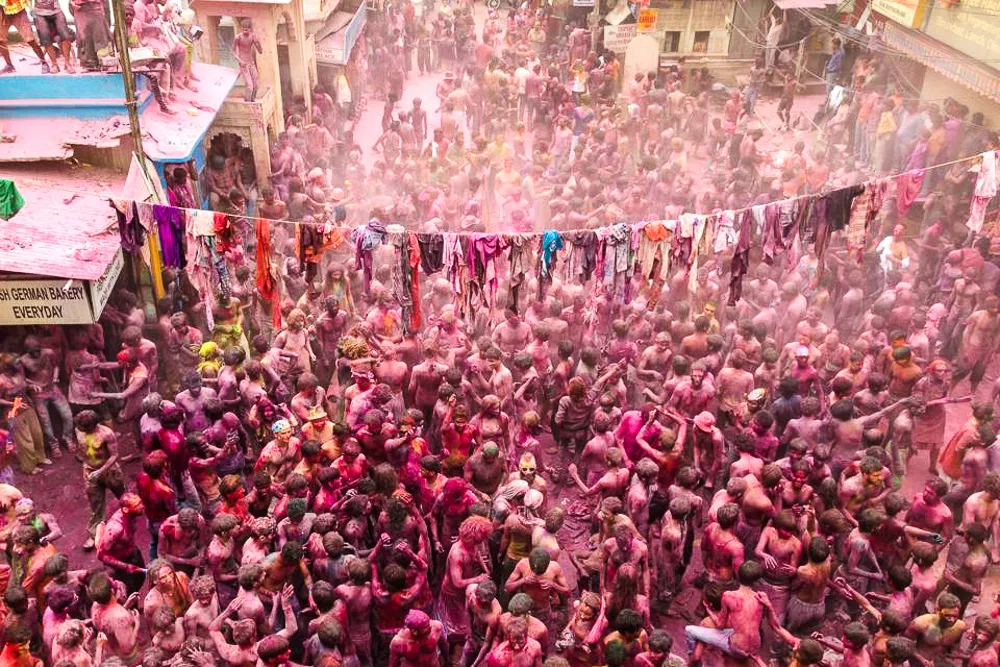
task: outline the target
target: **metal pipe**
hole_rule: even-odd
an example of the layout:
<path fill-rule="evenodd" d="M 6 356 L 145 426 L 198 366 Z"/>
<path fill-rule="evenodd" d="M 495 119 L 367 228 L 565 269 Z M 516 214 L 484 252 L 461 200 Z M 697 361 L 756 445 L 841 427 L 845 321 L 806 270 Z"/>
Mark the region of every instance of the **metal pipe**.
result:
<path fill-rule="evenodd" d="M 114 20 L 116 38 L 125 94 L 125 105 L 128 111 L 131 134 L 134 143 L 135 151 L 141 167 L 147 178 L 150 178 L 148 166 L 143 148 L 141 128 L 139 122 L 138 105 L 135 90 L 135 84 L 128 47 L 127 30 L 123 0 L 111 0 L 112 11 Z"/>

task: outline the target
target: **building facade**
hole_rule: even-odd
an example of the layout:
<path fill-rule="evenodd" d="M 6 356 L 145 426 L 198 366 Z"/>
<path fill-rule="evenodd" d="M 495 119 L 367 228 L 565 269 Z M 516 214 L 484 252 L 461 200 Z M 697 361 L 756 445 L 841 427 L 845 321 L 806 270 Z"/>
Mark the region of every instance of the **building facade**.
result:
<path fill-rule="evenodd" d="M 727 56 L 729 51 L 730 35 L 728 24 L 734 10 L 734 2 L 730 0 L 649 0 L 649 9 L 656 11 L 654 35 L 659 38 L 661 45 L 661 53 L 682 56 Z"/>
<path fill-rule="evenodd" d="M 920 98 L 942 104 L 950 99 L 968 107 L 970 115 L 979 112 L 984 114 L 988 123 L 1000 113 L 1000 0 L 871 0 L 871 18 L 880 48 L 890 57 L 904 58 L 919 65 L 915 68 L 919 81 L 910 82 L 920 90 Z"/>

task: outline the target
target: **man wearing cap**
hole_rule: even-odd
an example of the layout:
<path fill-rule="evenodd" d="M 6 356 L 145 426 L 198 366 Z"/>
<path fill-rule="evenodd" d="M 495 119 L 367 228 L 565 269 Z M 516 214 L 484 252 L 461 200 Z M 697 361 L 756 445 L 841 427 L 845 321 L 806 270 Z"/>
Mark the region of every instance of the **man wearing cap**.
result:
<path fill-rule="evenodd" d="M 406 614 L 404 627 L 391 639 L 390 648 L 389 667 L 438 667 L 448 662 L 448 644 L 443 631 L 443 626 L 439 621 L 433 620 L 424 612 L 413 609 Z"/>
<path fill-rule="evenodd" d="M 125 583 L 129 593 L 139 592 L 145 581 L 144 558 L 135 541 L 136 523 L 145 510 L 139 495 L 129 492 L 122 495 L 120 499 L 120 507 L 105 524 L 97 539 L 97 558 L 109 568 L 113 577 Z"/>
<path fill-rule="evenodd" d="M 315 405 L 308 412 L 307 419 L 301 428 L 303 440 L 314 440 L 320 443 L 324 455 L 330 464 L 341 456 L 341 444 L 334 433 L 333 423 L 329 420 L 327 411 L 320 405 Z"/>
<path fill-rule="evenodd" d="M 26 498 L 22 498 L 15 503 L 16 522 L 13 526 L 26 525 L 35 528 L 39 536 L 39 543 L 43 545 L 52 543 L 64 535 L 54 515 L 38 511 L 33 500 Z"/>
<path fill-rule="evenodd" d="M 692 429 L 694 458 L 695 467 L 702 473 L 706 489 L 714 488 L 717 484 L 724 460 L 724 438 L 721 431 L 716 427 L 716 418 L 711 412 L 703 411 L 694 417 L 693 421 L 695 429 Z"/>
<path fill-rule="evenodd" d="M 478 491 L 487 495 L 492 496 L 504 481 L 505 475 L 505 470 L 497 443 L 488 441 L 466 461 L 464 475 L 466 481 Z"/>
<path fill-rule="evenodd" d="M 300 459 L 300 442 L 298 438 L 293 436 L 291 423 L 285 419 L 279 419 L 271 426 L 274 437 L 263 449 L 255 465 L 255 470 L 262 470 L 268 473 L 274 482 L 279 484 L 283 483 Z"/>

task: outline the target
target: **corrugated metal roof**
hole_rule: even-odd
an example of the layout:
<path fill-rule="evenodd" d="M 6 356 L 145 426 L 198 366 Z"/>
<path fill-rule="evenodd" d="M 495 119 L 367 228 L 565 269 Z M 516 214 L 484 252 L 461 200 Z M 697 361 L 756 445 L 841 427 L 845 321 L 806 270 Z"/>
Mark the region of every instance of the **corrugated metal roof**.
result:
<path fill-rule="evenodd" d="M 812 9 L 823 8 L 832 4 L 836 4 L 836 0 L 827 1 L 823 0 L 774 0 L 774 4 L 779 8 L 783 10 L 794 9 Z"/>
<path fill-rule="evenodd" d="M 995 102 L 1000 102 L 1000 80 L 995 69 L 920 32 L 900 26 L 891 21 L 886 21 L 883 38 L 887 46 L 905 52 L 912 58 L 946 77 Z"/>
<path fill-rule="evenodd" d="M 8 221 L 0 220 L 0 272 L 6 272 L 83 280 L 95 280 L 102 275 L 120 246 L 120 238 L 109 201 L 99 196 L 73 196 L 74 191 L 96 194 L 103 189 L 99 179 L 107 175 L 98 170 L 78 169 L 72 174 L 61 174 L 57 171 L 38 174 L 27 170 L 5 169 L 4 177 L 12 179 L 25 200 L 25 207 Z M 107 192 L 118 192 L 119 183 Z"/>

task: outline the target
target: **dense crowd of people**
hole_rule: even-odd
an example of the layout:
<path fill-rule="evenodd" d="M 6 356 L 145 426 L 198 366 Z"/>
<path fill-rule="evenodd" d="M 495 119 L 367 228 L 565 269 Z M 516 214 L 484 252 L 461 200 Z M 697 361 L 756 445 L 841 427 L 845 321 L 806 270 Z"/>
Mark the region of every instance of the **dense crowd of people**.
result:
<path fill-rule="evenodd" d="M 809 122 L 791 113 L 798 85 L 780 50 L 783 20 L 771 17 L 765 50 L 743 87 L 717 107 L 706 72 L 677 68 L 623 82 L 619 57 L 593 48 L 590 31 L 525 4 L 478 24 L 468 2 L 424 8 L 390 1 L 366 30 L 371 95 L 384 95 L 383 133 L 371 147 L 355 142 L 350 99 L 316 90 L 309 124 L 294 108 L 273 152 L 273 177 L 261 186 L 238 145 L 220 145 L 209 159 L 209 199 L 216 210 L 271 220 L 225 251 L 226 288 L 207 304 L 182 271 L 168 268 L 153 322 L 132 291 L 117 289 L 97 325 L 38 328 L 5 337 L 0 372 L 7 443 L 0 466 L 2 666 L 267 665 L 432 667 L 794 665 L 997 667 L 998 622 L 982 595 L 987 572 L 1000 558 L 1000 478 L 995 429 L 1000 383 L 979 392 L 1000 340 L 997 247 L 966 225 L 969 200 L 981 182 L 969 161 L 935 171 L 931 166 L 996 147 L 998 139 L 956 102 L 940 108 L 902 98 L 873 54 L 835 50 L 827 64 L 819 150 L 764 151 L 757 143 L 770 130 L 755 106 L 774 91 L 785 130 Z M 623 222 L 673 220 L 842 188 L 872 177 L 926 169 L 914 192 L 890 190 L 859 253 L 837 232 L 828 243 L 797 241 L 767 262 L 767 249 L 738 245 L 670 266 L 666 253 L 643 258 L 621 278 L 615 253 L 592 280 L 586 249 L 556 263 L 549 230 L 601 230 Z M 367 241 L 394 225 L 419 234 L 546 231 L 541 246 L 494 265 L 491 294 L 478 302 L 440 273 L 401 289 L 408 254 Z M 66 455 L 79 463 L 89 508 L 88 541 L 100 565 L 74 570 L 78 555 L 60 548 L 74 528 L 18 489 L 19 476 L 39 474 Z M 407 75 L 448 69 L 431 99 L 400 108 Z M 196 209 L 190 181 L 182 168 L 170 175 L 170 203 Z M 923 476 L 914 455 L 930 462 L 925 487 L 911 499 L 898 492 L 905 476 Z M 261 243 L 274 247 L 277 284 L 262 289 Z M 752 267 L 741 295 L 726 291 L 741 251 Z M 252 66 L 254 38 L 246 21 L 239 49 Z M 971 417 L 956 426 L 954 404 L 971 403 Z"/>

